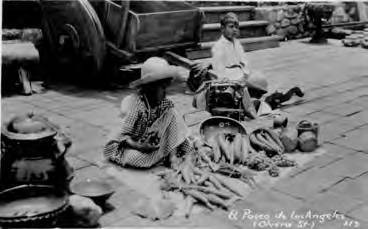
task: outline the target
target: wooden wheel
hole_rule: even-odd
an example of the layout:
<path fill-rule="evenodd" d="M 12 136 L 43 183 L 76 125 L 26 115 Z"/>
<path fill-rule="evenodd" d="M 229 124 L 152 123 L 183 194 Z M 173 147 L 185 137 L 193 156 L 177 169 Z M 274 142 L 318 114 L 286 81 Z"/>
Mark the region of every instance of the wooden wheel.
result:
<path fill-rule="evenodd" d="M 105 38 L 102 26 L 96 13 L 90 4 L 87 0 L 40 0 L 44 18 L 43 25 L 43 30 L 49 50 L 50 56 L 56 68 L 56 72 L 66 70 L 70 73 L 77 73 L 79 77 L 96 77 L 101 71 L 105 57 L 106 51 Z"/>

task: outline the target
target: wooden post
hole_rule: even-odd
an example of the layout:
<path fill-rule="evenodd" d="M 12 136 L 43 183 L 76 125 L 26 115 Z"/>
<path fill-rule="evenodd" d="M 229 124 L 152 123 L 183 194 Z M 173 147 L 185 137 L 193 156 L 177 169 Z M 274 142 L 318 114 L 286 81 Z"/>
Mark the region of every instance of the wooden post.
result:
<path fill-rule="evenodd" d="M 360 2 L 357 2 L 357 5 L 359 17 L 359 21 L 368 21 L 368 2 L 363 2 L 364 1 Z"/>
<path fill-rule="evenodd" d="M 31 83 L 29 79 L 30 79 L 30 73 L 22 67 L 21 66 L 18 70 L 18 73 L 19 79 L 22 85 L 23 89 L 23 93 L 26 95 L 30 95 L 32 94 L 32 90 Z"/>

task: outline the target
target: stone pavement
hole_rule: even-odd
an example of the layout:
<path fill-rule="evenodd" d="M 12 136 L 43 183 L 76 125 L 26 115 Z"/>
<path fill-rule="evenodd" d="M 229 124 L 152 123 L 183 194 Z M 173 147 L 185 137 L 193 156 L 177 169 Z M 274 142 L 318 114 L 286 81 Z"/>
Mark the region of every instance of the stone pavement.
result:
<path fill-rule="evenodd" d="M 181 216 L 175 216 L 163 221 L 150 222 L 132 215 L 130 211 L 140 197 L 140 193 L 123 182 L 124 178 L 118 179 L 100 168 L 104 166 L 102 154 L 102 148 L 111 129 L 118 127 L 120 101 L 132 91 L 126 88 L 110 90 L 83 89 L 69 85 L 53 85 L 46 93 L 29 96 L 14 96 L 1 99 L 2 122 L 9 120 L 13 115 L 27 111 L 32 111 L 46 115 L 52 121 L 60 125 L 72 138 L 74 144 L 66 157 L 76 170 L 75 181 L 89 177 L 105 179 L 115 187 L 116 191 L 109 201 L 110 206 L 100 221 L 102 226 L 174 226 L 220 228 L 278 228 L 273 223 L 280 222 L 279 228 L 368 228 L 368 146 L 366 142 L 368 135 L 368 50 L 360 48 L 348 48 L 341 46 L 340 41 L 330 40 L 328 45 L 312 45 L 299 40 L 282 43 L 280 48 L 262 50 L 246 53 L 253 69 L 263 71 L 270 83 L 270 90 L 283 90 L 297 85 L 302 87 L 307 94 L 300 105 L 284 107 L 283 111 L 287 113 L 291 124 L 304 119 L 317 121 L 320 125 L 320 140 L 326 153 L 320 155 L 303 165 L 293 169 L 285 176 L 272 185 L 254 190 L 246 200 L 238 202 L 229 214 L 221 210 L 210 213 L 205 211 L 188 219 Z M 184 114 L 195 110 L 191 107 L 191 96 L 185 94 L 185 83 L 179 78 L 169 89 L 169 97 L 176 102 L 178 110 Z M 186 121 L 196 130 L 198 121 L 209 116 L 204 113 L 186 115 Z M 324 219 L 323 214 L 335 212 L 335 220 Z M 274 214 L 278 214 L 279 218 L 275 219 Z M 270 219 L 266 221 L 269 213 Z"/>

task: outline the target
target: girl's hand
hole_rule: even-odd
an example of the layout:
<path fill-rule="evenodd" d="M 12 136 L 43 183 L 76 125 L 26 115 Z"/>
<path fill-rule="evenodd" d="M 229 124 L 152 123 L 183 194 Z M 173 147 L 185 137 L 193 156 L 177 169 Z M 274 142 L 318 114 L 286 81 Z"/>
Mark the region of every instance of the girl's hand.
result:
<path fill-rule="evenodd" d="M 121 148 L 125 146 L 142 152 L 147 152 L 147 153 L 155 151 L 159 149 L 159 144 L 155 145 L 150 143 L 146 141 L 142 142 L 133 140 L 129 135 L 123 142 L 117 142 Z"/>
<path fill-rule="evenodd" d="M 138 147 L 140 151 L 149 153 L 155 151 L 159 149 L 159 145 L 157 145 L 159 144 L 155 145 L 145 142 L 141 143 L 137 143 L 138 145 Z"/>

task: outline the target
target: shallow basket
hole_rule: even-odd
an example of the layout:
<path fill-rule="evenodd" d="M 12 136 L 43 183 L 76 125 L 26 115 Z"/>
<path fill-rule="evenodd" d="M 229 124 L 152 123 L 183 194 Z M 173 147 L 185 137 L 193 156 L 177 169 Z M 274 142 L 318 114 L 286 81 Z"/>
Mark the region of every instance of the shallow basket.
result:
<path fill-rule="evenodd" d="M 240 133 L 244 135 L 248 134 L 247 133 L 245 127 L 239 122 L 234 119 L 225 117 L 217 116 L 213 116 L 203 121 L 200 125 L 200 134 L 202 138 L 206 141 L 207 141 L 218 134 L 224 132 L 236 134 L 236 133 Z"/>

